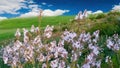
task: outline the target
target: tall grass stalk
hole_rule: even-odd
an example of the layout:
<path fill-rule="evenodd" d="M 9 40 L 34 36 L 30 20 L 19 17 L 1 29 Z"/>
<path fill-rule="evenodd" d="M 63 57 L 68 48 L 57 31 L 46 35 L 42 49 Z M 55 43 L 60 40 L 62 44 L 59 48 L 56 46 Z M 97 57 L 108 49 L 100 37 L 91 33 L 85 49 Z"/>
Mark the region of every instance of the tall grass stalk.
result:
<path fill-rule="evenodd" d="M 38 13 L 40 13 L 38 17 L 38 23 L 39 29 L 41 26 L 41 24 L 42 20 L 41 22 L 42 18 L 42 14 L 43 10 L 39 10 L 41 11 Z"/>

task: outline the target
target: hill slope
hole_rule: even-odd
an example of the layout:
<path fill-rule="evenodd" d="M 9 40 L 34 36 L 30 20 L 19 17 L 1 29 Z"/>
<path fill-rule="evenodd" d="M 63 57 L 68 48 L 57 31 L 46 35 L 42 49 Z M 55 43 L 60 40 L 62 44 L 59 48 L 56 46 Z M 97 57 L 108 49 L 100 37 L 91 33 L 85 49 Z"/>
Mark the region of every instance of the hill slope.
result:
<path fill-rule="evenodd" d="M 13 38 L 15 32 L 17 28 L 22 28 L 20 29 L 24 28 L 28 28 L 28 30 L 31 26 L 32 25 L 38 26 L 39 22 L 38 24 L 38 18 L 36 17 L 33 17 L 29 18 L 14 18 L 6 20 L 0 21 L 0 43 L 3 42 L 5 41 L 3 40 L 7 40 Z M 57 25 L 55 26 L 59 25 L 59 23 L 63 24 L 64 23 L 69 23 L 69 20 L 73 18 L 75 16 L 57 16 L 55 17 L 43 17 L 41 23 L 40 27 L 41 26 L 43 28 L 47 25 Z"/>
<path fill-rule="evenodd" d="M 84 30 L 88 31 L 92 33 L 96 30 L 100 30 L 100 35 L 101 33 L 98 43 L 95 45 L 98 45 L 99 46 L 101 51 L 98 57 L 97 58 L 97 59 L 101 59 L 102 60 L 101 64 L 101 68 L 118 68 L 120 66 L 119 62 L 120 56 L 120 51 L 116 52 L 111 50 L 112 49 L 107 48 L 106 43 L 106 41 L 109 35 L 114 35 L 112 34 L 116 33 L 120 34 L 120 13 L 113 12 L 112 14 L 111 12 L 106 14 L 90 15 L 87 19 L 83 20 L 79 21 L 80 22 L 76 21 L 71 21 L 69 20 L 74 18 L 74 16 L 66 16 L 50 17 L 46 17 L 42 18 L 42 20 L 40 24 L 41 24 L 40 26 L 43 30 L 46 25 L 55 25 L 55 30 L 53 31 L 54 33 L 55 34 L 59 36 L 57 33 L 59 33 L 63 32 L 63 30 L 67 28 L 68 30 L 73 31 L 79 34 L 82 30 Z M 17 28 L 21 28 L 19 29 L 25 28 L 29 29 L 31 26 L 32 25 L 38 26 L 39 22 L 38 24 L 38 18 L 36 17 L 32 17 L 34 18 L 24 18 L 26 19 L 20 18 L 5 20 L 0 22 L 0 41 L 2 44 L 2 41 L 6 43 L 7 42 L 4 40 L 10 41 L 7 39 L 12 39 Z M 86 46 L 82 53 L 82 57 L 79 58 L 77 62 L 77 63 L 81 65 L 82 64 L 84 63 L 85 58 L 88 54 L 89 53 L 93 50 L 88 50 L 88 47 Z M 69 50 L 71 54 L 72 52 L 70 51 L 72 51 L 70 46 L 71 46 L 72 45 L 68 43 L 65 43 L 65 50 L 66 48 L 68 52 Z M 112 63 L 107 63 L 105 62 L 106 56 L 111 56 Z M 7 66 L 5 67 L 5 66 L 2 60 L 0 60 L 1 63 L 0 66 L 6 68 L 8 68 Z M 69 62 L 71 63 L 68 58 L 68 64 Z M 28 64 L 28 68 L 30 68 L 29 66 Z M 93 44 L 94 46 L 95 44 L 95 43 Z M 95 37 L 90 37 L 93 38 Z M 70 45 L 69 47 L 68 44 Z M 85 45 L 87 45 L 86 43 Z M 32 68 L 32 66 L 30 67 Z"/>

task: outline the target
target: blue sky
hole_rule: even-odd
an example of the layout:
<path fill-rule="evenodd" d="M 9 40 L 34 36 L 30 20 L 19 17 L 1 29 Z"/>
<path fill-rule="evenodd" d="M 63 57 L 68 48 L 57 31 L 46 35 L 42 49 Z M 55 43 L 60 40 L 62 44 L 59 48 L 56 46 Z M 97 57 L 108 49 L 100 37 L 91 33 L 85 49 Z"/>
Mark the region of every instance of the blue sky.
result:
<path fill-rule="evenodd" d="M 80 11 L 84 11 L 86 9 L 89 11 L 94 12 L 98 11 L 98 10 L 103 12 L 107 12 L 114 9 L 120 9 L 120 0 L 1 0 L 0 5 L 0 18 L 9 18 L 18 17 L 22 17 L 37 16 L 39 12 L 40 8 L 41 9 L 45 10 L 43 11 L 46 16 L 51 16 L 66 15 L 75 15 Z"/>
<path fill-rule="evenodd" d="M 113 6 L 117 4 L 119 4 L 120 0 L 34 0 L 37 4 L 41 4 L 40 1 L 43 2 L 54 5 L 53 7 L 50 7 L 51 9 L 55 9 L 54 10 L 59 8 L 60 9 L 66 9 L 71 10 L 71 12 L 67 14 L 75 14 L 79 12 L 81 10 L 87 9 L 90 10 L 94 11 L 101 10 L 105 12 L 107 12 L 112 9 Z M 49 8 L 47 7 L 43 6 L 45 7 L 43 7 L 44 9 Z"/>

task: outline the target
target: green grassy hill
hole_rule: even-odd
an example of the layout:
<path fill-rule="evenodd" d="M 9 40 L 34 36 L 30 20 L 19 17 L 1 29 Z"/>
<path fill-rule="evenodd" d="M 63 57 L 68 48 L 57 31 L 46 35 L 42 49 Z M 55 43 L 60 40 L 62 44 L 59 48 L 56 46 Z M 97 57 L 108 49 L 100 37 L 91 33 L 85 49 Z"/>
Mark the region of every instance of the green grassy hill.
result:
<path fill-rule="evenodd" d="M 43 17 L 40 24 L 41 29 L 42 29 L 47 25 L 55 25 L 56 28 L 54 29 L 58 31 L 59 34 L 60 30 L 63 30 L 62 31 L 67 28 L 69 30 L 75 31 L 75 32 L 79 33 L 84 30 L 88 31 L 92 33 L 94 31 L 99 29 L 101 31 L 101 35 L 111 35 L 115 33 L 119 33 L 120 35 L 120 22 L 119 24 L 120 20 L 120 13 L 118 12 L 108 12 L 110 13 L 106 13 L 91 15 L 86 19 L 79 22 L 74 22 L 74 21 L 72 22 L 69 20 L 74 19 L 75 16 L 63 16 L 47 17 Z M 27 28 L 28 30 L 31 26 L 32 25 L 39 26 L 38 17 L 32 17 L 28 18 L 13 18 L 1 21 L 0 22 L 0 42 L 1 44 L 9 42 L 9 40 L 14 38 L 14 34 L 17 28 L 20 28 L 22 31 L 22 28 Z M 60 29 L 59 28 L 60 26 Z"/>
<path fill-rule="evenodd" d="M 28 28 L 28 30 L 31 26 L 32 25 L 38 26 L 39 22 L 38 21 L 38 17 L 32 17 L 30 18 L 14 18 L 1 21 L 0 22 L 0 43 L 4 43 L 6 40 L 6 42 L 10 39 L 14 38 L 14 34 L 17 28 L 21 28 L 20 29 L 24 28 Z M 74 18 L 74 16 L 58 16 L 54 17 L 43 17 L 41 23 L 40 24 L 41 28 L 43 28 L 47 25 L 53 25 L 58 26 L 60 24 L 69 23 L 69 20 Z"/>
<path fill-rule="evenodd" d="M 107 13 L 103 14 L 105 13 L 99 14 L 91 15 L 86 19 L 80 22 L 70 22 L 71 19 L 74 19 L 75 16 L 63 16 L 47 17 L 43 17 L 40 24 L 41 29 L 42 29 L 47 25 L 55 25 L 56 29 L 57 29 L 59 25 L 62 31 L 63 30 L 67 28 L 69 30 L 75 31 L 75 32 L 79 33 L 83 30 L 84 30 L 88 31 L 92 33 L 94 31 L 99 29 L 100 30 L 102 35 L 112 35 L 114 33 L 120 33 L 120 29 L 119 31 L 120 25 L 120 12 L 110 12 L 108 13 Z M 14 36 L 14 34 L 17 28 L 20 28 L 22 31 L 22 28 L 28 28 L 28 30 L 31 26 L 32 25 L 39 26 L 38 17 L 31 17 L 29 18 L 14 18 L 8 19 L 1 21 L 0 22 L 0 43 L 6 41 L 4 40 L 12 39 Z"/>

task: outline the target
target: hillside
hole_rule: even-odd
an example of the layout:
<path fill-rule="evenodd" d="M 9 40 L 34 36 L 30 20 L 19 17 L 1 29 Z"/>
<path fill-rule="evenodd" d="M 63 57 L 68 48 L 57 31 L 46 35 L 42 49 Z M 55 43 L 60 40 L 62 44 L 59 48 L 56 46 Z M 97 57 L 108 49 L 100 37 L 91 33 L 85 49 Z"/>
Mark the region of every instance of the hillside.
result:
<path fill-rule="evenodd" d="M 54 44 L 54 39 L 56 41 L 55 45 L 56 44 L 61 40 L 59 38 L 62 34 L 65 29 L 68 29 L 69 33 L 75 32 L 78 35 L 72 39 L 74 41 L 70 42 L 68 41 L 70 40 L 64 40 L 65 42 L 63 48 L 66 49 L 62 51 L 65 53 L 68 52 L 68 58 L 57 57 L 67 62 L 65 63 L 72 66 L 69 67 L 73 68 L 75 67 L 77 68 L 77 64 L 79 64 L 79 66 L 81 66 L 87 62 L 86 57 L 94 53 L 95 57 L 93 59 L 95 58 L 96 62 L 95 63 L 99 62 L 100 60 L 101 64 L 101 68 L 116 68 L 120 67 L 120 61 L 119 63 L 120 55 L 120 50 L 117 50 L 114 46 L 110 48 L 108 48 L 108 42 L 105 42 L 108 40 L 113 42 L 119 45 L 116 47 L 120 47 L 120 43 L 118 43 L 120 40 L 119 41 L 120 31 L 120 12 L 107 12 L 109 13 L 95 14 L 91 15 L 87 18 L 79 21 L 73 20 L 74 18 L 74 16 L 66 16 L 48 17 L 43 17 L 41 21 L 41 23 L 38 23 L 38 19 L 37 17 L 27 18 L 17 18 L 5 20 L 0 22 L 0 45 L 7 45 L 9 42 L 13 47 L 13 43 L 10 41 L 13 41 L 14 35 L 15 32 L 17 28 L 21 28 L 20 29 L 22 33 L 22 28 L 25 28 L 30 29 L 31 25 L 39 26 L 40 24 L 40 27 L 42 30 L 44 29 L 46 25 L 54 25 L 55 27 L 53 31 L 52 37 L 48 39 L 44 37 L 42 37 L 43 49 L 40 49 L 40 52 L 43 53 L 44 56 L 48 55 L 49 50 L 48 52 L 46 49 L 50 41 L 51 46 L 53 42 L 53 46 Z M 28 62 L 24 64 L 25 68 L 33 68 L 33 66 L 37 66 L 41 66 L 41 62 L 40 65 L 39 64 L 39 62 L 35 61 L 35 63 L 30 63 Z M 84 32 L 86 31 L 85 35 L 89 35 L 88 34 L 90 35 L 88 39 L 87 42 L 82 40 L 79 41 L 80 38 L 77 36 L 80 36 L 82 34 L 81 32 L 85 33 Z M 72 58 L 74 59 L 73 55 L 78 55 L 79 52 L 83 53 L 79 56 L 75 62 L 70 58 Z M 80 50 L 76 48 L 74 48 L 75 44 L 77 48 L 76 40 L 77 41 L 80 43 L 80 46 L 83 45 Z M 0 59 L 1 64 L 0 65 L 1 67 L 8 68 L 8 66 L 4 64 L 2 59 Z M 97 30 L 101 30 L 100 31 L 99 39 L 96 35 L 97 35 L 97 32 L 94 36 L 94 32 Z M 53 60 L 57 58 L 53 57 L 49 62 L 46 61 L 46 63 L 50 63 Z M 30 41 L 26 44 L 30 45 L 33 45 L 31 41 Z M 40 44 L 36 44 L 32 47 L 36 47 L 38 46 L 35 46 Z M 108 61 L 106 63 L 106 57 L 108 57 Z M 37 50 L 33 52 L 35 52 L 35 56 L 38 56 L 36 55 Z M 95 43 L 94 41 L 97 37 L 97 41 Z M 93 49 L 89 47 L 91 46 L 90 45 L 94 47 Z M 81 39 L 86 39 L 86 36 L 85 37 L 83 36 L 84 38 Z M 33 37 L 31 36 L 33 38 L 34 38 L 34 34 L 33 32 Z M 87 32 L 90 32 L 90 34 L 89 33 L 87 34 Z M 56 47 L 58 47 L 59 48 L 57 44 Z M 22 42 L 24 41 L 19 40 Z M 67 36 L 66 34 L 65 38 Z M 30 33 L 31 34 L 32 36 L 32 33 Z M 75 53 L 72 52 L 74 51 Z M 98 52 L 97 54 L 95 53 Z M 74 47 L 73 45 L 74 43 Z M 110 59 L 110 63 L 109 61 Z M 44 63 L 43 61 L 42 63 Z M 39 67 L 35 67 L 37 68 Z M 99 32 L 98 33 L 99 35 Z M 24 43 L 23 44 L 24 46 Z M 28 44 L 29 43 L 31 44 Z M 83 47 L 85 48 L 82 48 Z M 71 62 L 72 61 L 74 62 Z"/>
<path fill-rule="evenodd" d="M 27 28 L 27 29 L 31 28 L 31 24 L 32 25 L 38 26 L 39 22 L 38 24 L 38 18 L 36 17 L 32 17 L 30 18 L 13 18 L 1 21 L 0 22 L 0 43 L 3 43 L 5 40 L 7 43 L 7 40 L 14 38 L 14 34 L 17 28 L 20 28 L 22 31 L 22 28 Z M 69 20 L 73 18 L 75 16 L 58 16 L 54 17 L 43 17 L 41 23 L 40 27 L 41 26 L 43 28 L 47 25 L 53 25 L 58 26 L 60 24 L 69 23 Z"/>
<path fill-rule="evenodd" d="M 47 25 L 55 25 L 55 29 L 54 31 L 58 33 L 60 33 L 60 32 L 65 30 L 66 29 L 71 30 L 69 31 L 74 31 L 79 34 L 80 33 L 84 30 L 91 32 L 91 33 L 94 32 L 94 31 L 99 29 L 102 32 L 99 34 L 104 35 L 113 35 L 115 33 L 119 33 L 120 35 L 120 22 L 119 24 L 120 20 L 120 13 L 118 12 L 109 12 L 107 13 L 97 14 L 91 15 L 93 14 L 89 15 L 89 17 L 88 18 L 79 22 L 73 21 L 71 20 L 73 20 L 75 16 L 63 16 L 47 17 L 43 17 L 40 24 L 41 29 L 45 29 L 43 28 Z M 14 38 L 14 34 L 17 28 L 21 28 L 19 29 L 22 30 L 22 28 L 27 28 L 27 29 L 31 28 L 31 25 L 39 26 L 38 17 L 32 17 L 28 18 L 13 18 L 1 21 L 0 22 L 0 43 L 5 44 L 10 41 L 7 40 L 10 40 Z"/>
<path fill-rule="evenodd" d="M 41 29 L 45 29 L 43 28 L 47 25 L 55 25 L 55 32 L 56 30 L 59 34 L 60 32 L 61 31 L 65 31 L 63 30 L 67 29 L 71 31 L 74 31 L 78 33 L 82 33 L 80 32 L 84 30 L 91 32 L 91 33 L 94 32 L 94 31 L 99 29 L 102 32 L 99 34 L 104 35 L 113 35 L 115 33 L 119 33 L 120 35 L 120 22 L 119 24 L 120 20 L 120 12 L 107 12 L 109 13 L 104 13 L 100 14 L 88 15 L 90 16 L 86 19 L 79 22 L 73 21 L 71 20 L 73 20 L 75 16 L 63 16 L 47 17 L 43 17 L 40 24 Z M 31 17 L 29 18 L 13 18 L 1 21 L 0 22 L 0 44 L 2 44 L 8 42 L 8 40 L 10 40 L 14 38 L 14 34 L 17 28 L 21 28 L 19 29 L 22 30 L 22 28 L 27 28 L 27 29 L 31 28 L 31 25 L 39 26 L 38 19 L 38 17 Z"/>

